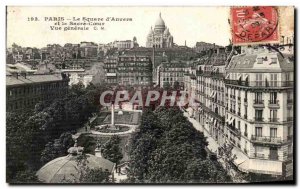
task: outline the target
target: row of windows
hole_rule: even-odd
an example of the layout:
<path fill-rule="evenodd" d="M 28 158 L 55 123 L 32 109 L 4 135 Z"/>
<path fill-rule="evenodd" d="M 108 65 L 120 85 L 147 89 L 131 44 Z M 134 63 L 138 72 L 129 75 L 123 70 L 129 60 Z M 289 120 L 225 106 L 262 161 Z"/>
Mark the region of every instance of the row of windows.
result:
<path fill-rule="evenodd" d="M 49 84 L 37 85 L 24 86 L 17 88 L 7 89 L 7 97 L 9 98 L 18 96 L 23 95 L 31 94 L 44 93 L 45 91 L 58 89 L 59 88 L 66 87 L 67 85 L 68 84 L 64 83 L 58 82 L 60 83 L 53 83 Z"/>

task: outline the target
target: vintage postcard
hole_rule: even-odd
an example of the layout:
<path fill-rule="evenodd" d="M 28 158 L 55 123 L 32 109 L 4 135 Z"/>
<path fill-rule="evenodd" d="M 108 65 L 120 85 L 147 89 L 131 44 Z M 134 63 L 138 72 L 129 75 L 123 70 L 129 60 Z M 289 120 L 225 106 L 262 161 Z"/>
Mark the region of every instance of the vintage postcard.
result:
<path fill-rule="evenodd" d="M 151 7 L 135 6 L 129 7 L 73 6 L 6 6 L 6 182 L 10 184 L 136 184 L 198 184 L 275 183 L 290 184 L 295 183 L 295 131 L 295 55 L 294 51 L 295 41 L 294 24 L 295 8 L 291 6 L 229 6 L 207 7 Z"/>

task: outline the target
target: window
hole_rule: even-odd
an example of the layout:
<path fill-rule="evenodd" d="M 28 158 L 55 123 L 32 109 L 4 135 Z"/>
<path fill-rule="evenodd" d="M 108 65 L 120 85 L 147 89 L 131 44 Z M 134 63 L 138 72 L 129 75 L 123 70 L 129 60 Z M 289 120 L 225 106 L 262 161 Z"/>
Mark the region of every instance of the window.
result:
<path fill-rule="evenodd" d="M 277 110 L 270 110 L 270 121 L 273 122 L 277 122 Z"/>
<path fill-rule="evenodd" d="M 244 132 L 245 136 L 247 136 L 248 131 L 247 133 L 248 128 L 246 123 L 245 125 L 245 130 L 244 128 L 245 132 L 245 134 Z"/>
<path fill-rule="evenodd" d="M 263 103 L 262 98 L 262 92 L 256 92 L 255 95 L 255 102 L 256 104 L 260 104 Z"/>
<path fill-rule="evenodd" d="M 287 100 L 290 101 L 292 100 L 292 91 L 287 91 Z M 288 103 L 289 103 L 289 102 L 288 101 Z"/>
<path fill-rule="evenodd" d="M 260 137 L 262 136 L 262 127 L 255 127 L 255 136 Z"/>
<path fill-rule="evenodd" d="M 286 81 L 290 81 L 290 73 L 286 73 L 285 75 L 286 77 Z"/>
<path fill-rule="evenodd" d="M 270 86 L 275 87 L 277 87 L 277 75 L 279 74 L 270 74 L 271 77 L 270 82 Z"/>
<path fill-rule="evenodd" d="M 263 86 L 263 81 L 262 77 L 263 79 L 263 74 L 259 73 L 260 74 L 256 74 L 256 86 Z"/>
<path fill-rule="evenodd" d="M 255 110 L 255 121 L 263 121 L 263 110 Z"/>
<path fill-rule="evenodd" d="M 277 104 L 277 92 L 271 92 L 270 95 L 270 103 L 273 104 Z"/>
<path fill-rule="evenodd" d="M 276 138 L 277 136 L 277 128 L 270 128 L 270 137 L 272 138 Z"/>

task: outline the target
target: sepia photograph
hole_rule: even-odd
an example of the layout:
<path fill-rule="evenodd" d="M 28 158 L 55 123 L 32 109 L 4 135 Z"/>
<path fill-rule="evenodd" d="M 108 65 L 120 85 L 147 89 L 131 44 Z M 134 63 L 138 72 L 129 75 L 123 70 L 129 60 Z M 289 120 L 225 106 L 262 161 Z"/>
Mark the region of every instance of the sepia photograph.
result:
<path fill-rule="evenodd" d="M 295 6 L 289 6 L 130 6 L 19 6 L 7 5 L 5 9 L 6 21 L 5 64 L 6 100 L 3 105 L 6 109 L 5 139 L 6 143 L 6 181 L 9 185 L 24 184 L 36 185 L 65 184 L 127 185 L 132 184 L 185 184 L 212 184 L 216 185 L 233 184 L 295 184 L 296 159 L 295 136 L 296 132 L 295 109 L 296 88 L 295 57 Z"/>

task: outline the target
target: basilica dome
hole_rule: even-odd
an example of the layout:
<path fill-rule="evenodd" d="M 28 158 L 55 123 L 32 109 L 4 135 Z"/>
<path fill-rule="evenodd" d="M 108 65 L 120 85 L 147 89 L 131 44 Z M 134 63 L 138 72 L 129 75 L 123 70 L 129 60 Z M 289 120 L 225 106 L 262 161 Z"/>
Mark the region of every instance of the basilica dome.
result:
<path fill-rule="evenodd" d="M 159 17 L 156 21 L 155 24 L 155 29 L 158 28 L 165 28 L 165 23 L 163 19 L 161 18 L 161 14 L 160 12 Z"/>

